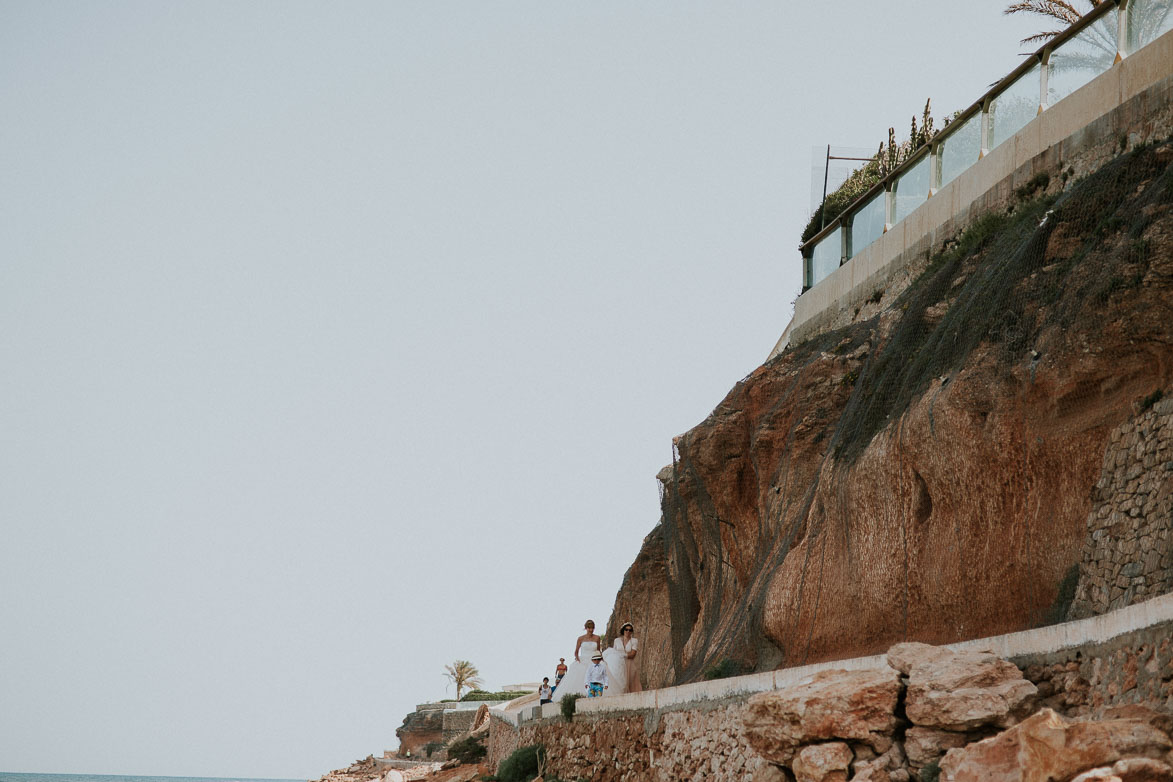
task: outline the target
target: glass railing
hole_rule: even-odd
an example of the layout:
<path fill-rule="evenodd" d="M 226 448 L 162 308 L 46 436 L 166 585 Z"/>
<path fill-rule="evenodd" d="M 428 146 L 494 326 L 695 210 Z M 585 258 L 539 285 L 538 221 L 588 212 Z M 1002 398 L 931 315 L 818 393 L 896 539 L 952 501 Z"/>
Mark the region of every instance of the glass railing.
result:
<path fill-rule="evenodd" d="M 804 262 L 804 290 L 818 283 L 848 258 L 854 256 L 880 237 L 887 228 L 905 218 L 932 195 L 1029 123 L 1036 116 L 1109 69 L 1116 62 L 1173 29 L 1173 0 L 1109 0 L 1098 5 L 1070 28 L 1056 36 L 961 115 L 965 118 L 946 126 L 931 140 L 929 149 L 905 162 L 883 180 L 881 190 L 867 194 L 849 207 L 802 247 Z M 844 245 L 844 229 L 849 241 Z"/>
<path fill-rule="evenodd" d="M 1168 0 L 1130 0 L 1128 6 L 1126 31 L 1127 51 L 1133 52 L 1150 43 L 1173 28 L 1173 3 Z"/>
<path fill-rule="evenodd" d="M 1046 100 L 1047 105 L 1052 105 L 1108 70 L 1114 62 L 1117 54 L 1118 22 L 1118 13 L 1114 9 L 1101 19 L 1053 49 L 1048 57 Z"/>
<path fill-rule="evenodd" d="M 994 149 L 1018 132 L 1032 119 L 1040 113 L 1040 79 L 1041 67 L 1037 64 L 1008 85 L 995 97 L 990 101 L 987 112 L 989 119 L 989 148 Z"/>
<path fill-rule="evenodd" d="M 848 250 L 848 257 L 852 257 L 855 253 L 869 245 L 884 233 L 886 221 L 886 192 L 881 191 L 868 199 L 851 216 L 850 240 Z"/>
<path fill-rule="evenodd" d="M 982 137 L 981 130 L 983 113 L 977 113 L 949 127 L 952 132 L 938 144 L 939 178 L 939 186 L 944 186 L 977 161 L 981 156 Z"/>
<path fill-rule="evenodd" d="M 898 223 L 928 199 L 930 184 L 930 159 L 928 154 L 922 154 L 920 158 L 895 178 L 891 186 L 893 205 L 893 223 Z"/>
<path fill-rule="evenodd" d="M 808 274 L 811 279 L 820 280 L 824 279 L 832 273 L 840 264 L 842 260 L 842 239 L 841 228 L 837 226 L 814 246 L 808 262 Z"/>

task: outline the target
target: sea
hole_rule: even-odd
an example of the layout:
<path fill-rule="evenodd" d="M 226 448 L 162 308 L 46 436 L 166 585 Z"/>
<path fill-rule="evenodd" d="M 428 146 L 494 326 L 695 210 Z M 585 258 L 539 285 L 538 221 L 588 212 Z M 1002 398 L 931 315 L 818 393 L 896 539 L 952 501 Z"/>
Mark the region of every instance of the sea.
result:
<path fill-rule="evenodd" d="M 246 777 L 227 777 L 221 778 L 162 776 L 143 776 L 76 774 L 13 773 L 0 771 L 0 782 L 306 782 L 306 780 L 292 780 L 258 779 Z"/>

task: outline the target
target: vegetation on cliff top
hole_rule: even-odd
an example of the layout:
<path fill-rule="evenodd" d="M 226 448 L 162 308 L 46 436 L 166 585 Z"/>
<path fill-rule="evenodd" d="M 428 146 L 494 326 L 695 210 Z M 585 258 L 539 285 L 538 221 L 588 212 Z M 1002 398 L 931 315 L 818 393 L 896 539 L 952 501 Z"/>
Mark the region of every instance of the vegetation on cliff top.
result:
<path fill-rule="evenodd" d="M 489 701 L 507 701 L 527 695 L 532 694 L 528 691 L 502 691 L 494 692 L 475 689 L 463 696 L 459 701 L 464 702 Z"/>
<path fill-rule="evenodd" d="M 927 99 L 918 128 L 917 117 L 913 114 L 909 139 L 898 144 L 895 139 L 895 128 L 889 128 L 887 144 L 881 142 L 875 157 L 851 173 L 847 179 L 834 191 L 827 195 L 811 217 L 801 236 L 801 243 L 805 243 L 840 215 L 850 205 L 928 142 L 936 133 L 931 108 L 931 101 Z M 946 126 L 952 120 L 946 119 Z"/>

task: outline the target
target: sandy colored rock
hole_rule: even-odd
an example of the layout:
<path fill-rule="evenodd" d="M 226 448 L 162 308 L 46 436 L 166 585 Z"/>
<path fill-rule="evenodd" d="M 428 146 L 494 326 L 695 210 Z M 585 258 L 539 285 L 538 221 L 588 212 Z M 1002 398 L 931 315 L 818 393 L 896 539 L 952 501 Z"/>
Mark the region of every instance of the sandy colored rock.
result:
<path fill-rule="evenodd" d="M 1173 782 L 1173 768 L 1163 762 L 1147 758 L 1129 758 L 1117 762 L 1111 766 L 1105 766 L 1084 772 L 1073 778 L 1070 782 Z"/>
<path fill-rule="evenodd" d="M 1173 782 L 1173 766 L 1161 761 L 1149 758 L 1129 758 L 1115 762 L 1112 767 L 1113 773 L 1120 778 L 1121 782 Z"/>
<path fill-rule="evenodd" d="M 920 643 L 904 643 L 892 647 L 888 654 L 889 664 L 908 676 L 908 686 L 905 704 L 908 719 L 916 725 L 954 731 L 966 731 L 989 725 L 1004 727 L 1014 724 L 1031 712 L 1037 698 L 1037 687 L 1023 677 L 1022 672 L 1014 665 L 989 652 L 957 652 Z"/>
<path fill-rule="evenodd" d="M 750 744 L 765 760 L 788 765 L 800 745 L 824 741 L 847 740 L 863 742 L 879 752 L 887 751 L 892 744 L 891 735 L 897 724 L 895 710 L 902 687 L 896 672 L 888 669 L 857 671 L 824 671 L 814 675 L 808 683 L 755 695 L 749 699 L 744 719 L 745 733 Z"/>
<path fill-rule="evenodd" d="M 962 747 L 969 743 L 969 739 L 965 734 L 918 726 L 911 726 L 905 733 L 904 749 L 911 767 L 917 770 L 940 758 L 950 749 Z"/>
<path fill-rule="evenodd" d="M 1129 703 L 1106 707 L 1101 715 L 1103 719 L 1136 719 L 1146 722 L 1164 733 L 1173 735 L 1173 716 L 1167 713 L 1159 712 L 1142 704 Z"/>
<path fill-rule="evenodd" d="M 1111 767 L 1103 767 L 1083 772 L 1072 779 L 1071 782 L 1123 782 L 1112 770 Z"/>
<path fill-rule="evenodd" d="M 805 746 L 799 750 L 792 763 L 791 768 L 798 782 L 846 782 L 850 765 L 854 757 L 853 752 L 847 744 L 842 742 L 827 742 Z"/>
<path fill-rule="evenodd" d="M 1036 780 L 1068 780 L 1081 772 L 1105 766 L 1125 758 L 1166 759 L 1173 745 L 1167 734 L 1138 719 L 1120 719 L 1091 722 L 1071 722 L 1047 708 L 1021 723 L 991 738 L 949 751 L 940 763 L 942 782 L 1032 782 Z"/>
<path fill-rule="evenodd" d="M 854 775 L 851 778 L 852 782 L 892 782 L 888 770 L 883 764 L 874 762 L 867 762 L 857 764 Z"/>
<path fill-rule="evenodd" d="M 760 767 L 753 773 L 752 782 L 790 782 L 790 780 L 784 771 L 778 766 L 771 764 L 767 764 Z"/>

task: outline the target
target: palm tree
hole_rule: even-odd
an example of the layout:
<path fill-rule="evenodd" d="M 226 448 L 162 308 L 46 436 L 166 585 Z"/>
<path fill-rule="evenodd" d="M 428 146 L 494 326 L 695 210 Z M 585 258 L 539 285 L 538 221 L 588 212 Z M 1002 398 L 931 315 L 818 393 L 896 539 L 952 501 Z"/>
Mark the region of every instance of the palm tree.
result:
<path fill-rule="evenodd" d="M 1112 65 L 1117 53 L 1117 35 L 1114 22 L 1106 18 L 1089 27 L 1070 45 L 1063 47 L 1062 54 L 1054 57 L 1050 63 L 1051 73 L 1082 72 L 1096 74 L 1102 72 Z M 1062 24 L 1059 28 L 1041 32 L 1023 39 L 1021 43 L 1032 47 L 1052 39 L 1061 33 L 1063 29 L 1081 20 L 1085 12 L 1066 0 L 1017 0 L 1006 7 L 1004 14 L 1009 15 L 1021 13 L 1033 14 Z M 1089 10 L 1094 9 L 1109 0 L 1081 0 L 1089 6 Z"/>
<path fill-rule="evenodd" d="M 478 669 L 471 662 L 464 660 L 457 660 L 449 665 L 445 665 L 445 677 L 449 678 L 456 687 L 456 698 L 459 702 L 461 696 L 461 692 L 463 688 L 475 689 L 482 684 Z"/>
<path fill-rule="evenodd" d="M 1066 0 L 1020 0 L 1009 4 L 1003 13 L 1007 15 L 1026 13 L 1037 15 L 1062 23 L 1064 27 L 1069 26 L 1080 20 L 1084 14 Z M 1049 40 L 1063 31 L 1059 29 L 1041 32 L 1023 39 L 1020 43 L 1027 44 L 1040 43 Z M 1098 6 L 1105 0 L 1084 0 L 1093 8 Z M 1116 48 L 1113 44 L 1113 55 Z"/>
<path fill-rule="evenodd" d="M 1063 24 L 1059 29 L 1041 32 L 1022 40 L 1022 44 L 1037 44 L 1050 40 L 1061 32 L 1063 28 L 1080 20 L 1086 12 L 1082 12 L 1066 0 L 1017 0 L 1009 4 L 1003 13 L 1010 15 L 1020 13 L 1034 14 Z M 1167 22 L 1173 10 L 1173 2 L 1165 1 L 1130 4 L 1130 25 L 1134 47 L 1147 44 L 1167 28 Z M 1091 43 L 1114 57 L 1116 53 L 1115 31 L 1104 25 L 1095 25 L 1090 30 Z M 1109 0 L 1081 0 L 1093 9 Z"/>

